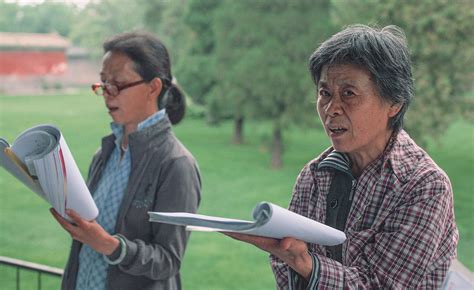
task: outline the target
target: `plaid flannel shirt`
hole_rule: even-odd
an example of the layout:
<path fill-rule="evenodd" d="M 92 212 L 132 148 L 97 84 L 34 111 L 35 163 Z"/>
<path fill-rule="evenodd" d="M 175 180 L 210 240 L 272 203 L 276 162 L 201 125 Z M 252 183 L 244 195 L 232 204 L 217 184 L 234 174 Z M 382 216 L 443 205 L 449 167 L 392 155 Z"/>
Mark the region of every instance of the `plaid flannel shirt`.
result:
<path fill-rule="evenodd" d="M 352 204 L 344 231 L 348 239 L 343 243 L 342 264 L 328 257 L 324 246 L 308 244 L 309 252 L 317 259 L 318 272 L 312 275 L 308 285 L 315 285 L 320 289 L 353 289 L 366 288 L 373 289 L 388 288 L 392 289 L 439 288 L 442 284 L 452 260 L 456 254 L 458 234 L 454 219 L 453 196 L 451 185 L 447 176 L 421 148 L 403 130 L 393 135 L 383 154 L 366 167 L 357 181 Z M 334 149 L 330 148 L 307 164 L 298 176 L 289 207 L 290 210 L 320 222 L 324 222 L 326 213 L 326 197 L 329 191 L 333 172 L 329 167 L 318 169 L 318 164 Z M 271 264 L 279 289 L 288 289 L 289 270 L 287 265 L 274 256 L 270 256 Z"/>

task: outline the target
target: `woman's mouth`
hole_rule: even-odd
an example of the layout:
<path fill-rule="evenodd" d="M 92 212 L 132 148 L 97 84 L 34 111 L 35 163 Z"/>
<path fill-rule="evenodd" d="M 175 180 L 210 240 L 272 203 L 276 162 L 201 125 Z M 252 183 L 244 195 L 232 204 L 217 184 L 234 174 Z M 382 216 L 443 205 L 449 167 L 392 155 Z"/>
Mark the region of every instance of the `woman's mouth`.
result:
<path fill-rule="evenodd" d="M 109 113 L 113 113 L 117 111 L 118 109 L 118 107 L 112 106 L 107 106 L 108 110 Z"/>
<path fill-rule="evenodd" d="M 338 133 L 343 132 L 348 130 L 344 128 L 339 128 L 339 127 L 337 128 L 329 128 L 330 131 L 334 133 Z"/>
<path fill-rule="evenodd" d="M 330 126 L 332 127 L 327 126 L 329 133 L 330 131 L 330 136 L 337 137 L 335 136 L 339 136 L 346 132 L 347 130 L 346 128 L 338 126 Z"/>

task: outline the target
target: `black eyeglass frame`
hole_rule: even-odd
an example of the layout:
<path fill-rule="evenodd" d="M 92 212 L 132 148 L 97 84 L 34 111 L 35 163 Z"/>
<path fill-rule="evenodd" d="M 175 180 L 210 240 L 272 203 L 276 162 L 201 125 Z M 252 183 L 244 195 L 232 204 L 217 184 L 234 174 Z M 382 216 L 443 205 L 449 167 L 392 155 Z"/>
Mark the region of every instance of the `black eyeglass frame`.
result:
<path fill-rule="evenodd" d="M 125 89 L 139 85 L 146 82 L 144 79 L 137 81 L 123 85 L 116 85 L 105 83 L 95 83 L 91 85 L 91 88 L 96 95 L 101 96 L 106 92 L 108 94 L 114 97 L 115 97 L 120 94 L 121 91 Z"/>

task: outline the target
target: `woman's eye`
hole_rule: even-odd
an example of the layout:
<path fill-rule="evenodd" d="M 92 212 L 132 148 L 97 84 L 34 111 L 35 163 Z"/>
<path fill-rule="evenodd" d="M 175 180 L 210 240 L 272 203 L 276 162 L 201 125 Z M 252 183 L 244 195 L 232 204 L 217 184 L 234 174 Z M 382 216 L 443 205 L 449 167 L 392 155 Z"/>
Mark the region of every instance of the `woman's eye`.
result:
<path fill-rule="evenodd" d="M 325 97 L 330 97 L 330 93 L 326 90 L 319 90 L 319 96 L 323 97 L 327 98 Z"/>
<path fill-rule="evenodd" d="M 344 92 L 343 90 L 343 96 L 348 97 L 355 95 L 353 91 L 349 90 L 345 90 Z"/>

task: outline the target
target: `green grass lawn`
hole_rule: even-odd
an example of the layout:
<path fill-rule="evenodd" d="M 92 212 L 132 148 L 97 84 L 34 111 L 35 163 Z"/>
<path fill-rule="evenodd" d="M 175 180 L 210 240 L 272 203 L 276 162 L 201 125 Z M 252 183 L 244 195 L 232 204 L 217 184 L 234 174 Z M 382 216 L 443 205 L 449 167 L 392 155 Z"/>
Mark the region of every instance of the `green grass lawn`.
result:
<path fill-rule="evenodd" d="M 280 170 L 270 170 L 270 153 L 263 145 L 268 137 L 267 126 L 256 123 L 246 124 L 245 131 L 246 144 L 239 146 L 231 144 L 232 124 L 226 123 L 216 127 L 210 127 L 200 120 L 185 119 L 174 131 L 195 156 L 200 166 L 203 180 L 202 202 L 199 213 L 246 219 L 251 219 L 251 211 L 257 202 L 265 200 L 287 207 L 292 187 L 301 167 L 329 144 L 324 134 L 314 129 L 292 129 L 284 134 L 285 142 L 284 168 Z M 0 136 L 12 141 L 23 130 L 39 123 L 51 123 L 60 127 L 84 177 L 92 155 L 99 146 L 101 137 L 109 132 L 109 120 L 101 99 L 88 93 L 67 96 L 28 96 L 12 97 L 0 96 Z M 7 256 L 61 268 L 65 265 L 70 244 L 70 238 L 56 223 L 48 211 L 49 206 L 3 170 L 0 170 L 0 255 Z M 191 237 L 182 268 L 183 281 L 185 289 L 274 289 L 274 281 L 266 254 L 251 246 L 240 243 L 217 233 L 204 233 L 194 232 Z M 474 153 L 473 126 L 460 122 L 452 126 L 438 146 L 430 146 L 430 154 L 449 175 L 454 188 L 456 217 L 460 232 L 459 259 L 472 270 L 474 269 L 474 251 L 471 245 L 474 241 L 473 220 L 474 205 L 472 196 Z M 12 270 L 0 266 L 0 286 L 9 285 L 15 274 Z M 36 285 L 36 277 L 25 273 L 25 285 Z M 58 282 L 47 278 L 44 289 L 58 288 Z"/>

